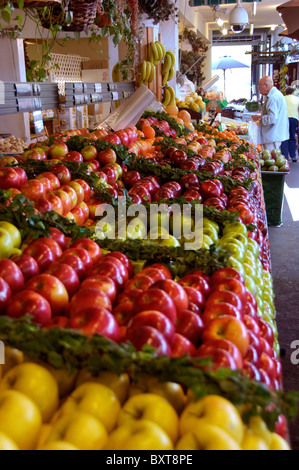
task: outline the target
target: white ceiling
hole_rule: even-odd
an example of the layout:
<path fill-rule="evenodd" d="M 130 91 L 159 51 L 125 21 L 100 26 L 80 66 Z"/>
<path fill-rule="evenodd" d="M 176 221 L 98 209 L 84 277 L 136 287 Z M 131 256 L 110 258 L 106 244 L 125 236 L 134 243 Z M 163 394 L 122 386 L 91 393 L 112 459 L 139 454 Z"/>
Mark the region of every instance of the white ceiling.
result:
<path fill-rule="evenodd" d="M 257 13 L 255 17 L 251 17 L 252 7 L 252 3 L 242 3 L 243 8 L 245 8 L 249 16 L 249 22 L 255 24 L 255 28 L 268 27 L 270 28 L 273 25 L 277 26 L 283 24 L 283 20 L 276 10 L 276 7 L 286 2 L 282 0 L 262 0 L 261 2 L 257 2 Z M 194 7 L 195 12 L 200 12 L 202 17 L 205 22 L 213 22 L 214 18 L 214 13 L 211 7 L 207 6 L 203 6 L 199 7 Z M 229 4 L 225 5 L 220 5 L 220 15 L 224 21 L 228 21 L 228 15 L 224 15 L 223 12 L 226 8 L 230 11 L 237 5 L 235 4 Z"/>

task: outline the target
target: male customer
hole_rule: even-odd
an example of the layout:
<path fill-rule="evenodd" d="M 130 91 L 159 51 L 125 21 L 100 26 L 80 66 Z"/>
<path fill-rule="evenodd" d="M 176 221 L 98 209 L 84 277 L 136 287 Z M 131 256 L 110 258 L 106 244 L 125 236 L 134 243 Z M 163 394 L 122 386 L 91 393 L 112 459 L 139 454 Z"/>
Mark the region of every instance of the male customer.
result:
<path fill-rule="evenodd" d="M 297 162 L 296 153 L 296 132 L 298 128 L 299 114 L 299 97 L 294 95 L 294 88 L 288 86 L 285 93 L 285 100 L 287 104 L 288 113 L 289 121 L 289 139 L 283 142 L 281 149 L 282 153 L 287 159 L 291 158 L 293 162 Z"/>
<path fill-rule="evenodd" d="M 259 90 L 262 95 L 267 97 L 262 109 L 261 116 L 257 115 L 252 117 L 253 121 L 259 121 L 258 143 L 263 145 L 264 150 L 280 149 L 282 142 L 289 138 L 289 124 L 287 106 L 283 95 L 274 85 L 272 78 L 268 76 L 264 76 L 259 83 Z"/>

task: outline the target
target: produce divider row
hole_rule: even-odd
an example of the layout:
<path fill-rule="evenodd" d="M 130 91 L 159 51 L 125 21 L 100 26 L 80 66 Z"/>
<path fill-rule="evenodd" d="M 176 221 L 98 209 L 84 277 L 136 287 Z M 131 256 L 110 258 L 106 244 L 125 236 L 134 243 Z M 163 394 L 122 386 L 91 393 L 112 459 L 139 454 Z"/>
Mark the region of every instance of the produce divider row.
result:
<path fill-rule="evenodd" d="M 149 421 L 153 412 L 146 413 L 141 400 L 150 400 L 154 394 L 158 409 L 162 401 L 172 405 L 173 424 L 168 426 L 162 414 L 153 425 L 157 440 L 152 441 L 147 450 L 243 449 L 288 449 L 286 420 L 297 417 L 298 393 L 285 393 L 282 388 L 279 344 L 276 323 L 268 231 L 258 150 L 232 133 L 219 133 L 211 128 L 200 126 L 201 131 L 192 131 L 165 113 L 146 112 L 135 128 L 115 132 L 79 130 L 52 136 L 44 143 L 33 144 L 20 156 L 2 158 L 0 173 L 0 230 L 3 242 L 0 264 L 1 296 L 0 338 L 8 350 L 7 364 L 3 365 L 0 393 L 9 393 L 15 368 L 39 366 L 55 377 L 57 392 L 51 411 L 47 405 L 37 426 L 26 424 L 34 436 L 26 442 L 12 429 L 0 424 L 0 432 L 7 434 L 19 448 L 32 449 L 57 447 L 57 430 L 65 426 L 59 446 L 113 450 L 143 449 L 142 445 L 119 437 L 125 426 L 130 435 L 134 433 L 136 424 L 125 425 L 124 417 L 136 399 Z M 186 207 L 189 215 L 194 216 L 198 204 L 203 204 L 203 245 L 198 249 L 186 250 L 187 238 L 175 236 L 175 213 L 171 212 L 167 242 L 163 239 L 161 225 L 154 239 L 146 227 L 147 220 L 130 218 L 122 233 L 120 195 L 126 210 L 139 203 L 148 211 L 159 204 Z M 67 430 L 77 412 L 71 403 L 82 386 L 90 399 L 102 402 L 107 391 L 98 389 L 97 397 L 91 398 L 91 381 L 95 388 L 105 385 L 113 397 L 116 414 L 113 423 L 108 423 L 105 414 L 96 417 L 104 427 L 97 442 L 91 435 L 88 445 L 70 437 Z M 215 406 L 230 406 L 225 424 L 208 419 L 189 422 L 188 417 L 205 400 L 216 400 Z M 109 223 L 99 226 L 105 217 L 96 215 L 95 208 L 108 203 L 116 215 L 116 237 L 108 239 Z M 62 288 L 59 299 L 51 294 L 49 278 Z M 221 337 L 225 329 L 223 321 L 238 328 L 235 334 Z M 42 297 L 40 308 L 32 307 L 30 290 Z M 12 270 L 22 272 L 17 281 L 12 281 Z M 89 321 L 94 310 L 102 315 L 93 322 Z M 159 326 L 155 314 L 143 315 L 149 311 L 160 311 Z M 81 412 L 93 413 L 82 401 Z M 209 435 L 209 443 L 203 443 L 203 435 Z M 3 281 L 5 270 L 9 268 L 10 275 Z M 34 401 L 35 393 L 31 389 L 28 396 Z M 179 224 L 185 224 L 180 212 Z M 36 263 L 27 264 L 32 257 Z"/>

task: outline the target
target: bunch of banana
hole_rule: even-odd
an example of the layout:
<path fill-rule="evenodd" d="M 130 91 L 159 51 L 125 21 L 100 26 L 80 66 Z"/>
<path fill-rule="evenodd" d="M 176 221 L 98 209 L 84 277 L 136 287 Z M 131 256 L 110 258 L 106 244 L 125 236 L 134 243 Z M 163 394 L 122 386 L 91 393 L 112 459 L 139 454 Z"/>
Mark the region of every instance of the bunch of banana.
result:
<path fill-rule="evenodd" d="M 164 61 L 162 68 L 162 73 L 163 79 L 162 84 L 164 87 L 167 83 L 167 82 L 174 78 L 175 74 L 175 67 L 176 59 L 174 53 L 171 51 L 167 51 L 165 56 Z"/>
<path fill-rule="evenodd" d="M 149 61 L 144 60 L 142 63 L 140 76 L 139 85 L 145 84 L 153 82 L 153 81 L 155 77 L 155 67 L 153 63 Z"/>
<path fill-rule="evenodd" d="M 119 63 L 117 62 L 114 66 L 112 72 L 112 76 L 113 82 L 119 82 L 120 80 L 120 74 L 119 67 Z"/>
<path fill-rule="evenodd" d="M 287 80 L 288 68 L 287 64 L 284 64 L 280 71 L 280 80 L 279 85 L 282 92 L 283 93 L 285 92 L 287 85 Z"/>
<path fill-rule="evenodd" d="M 173 88 L 169 86 L 165 86 L 164 89 L 163 103 L 162 103 L 165 107 L 168 106 L 175 105 L 176 103 L 176 99 L 175 92 Z"/>
<path fill-rule="evenodd" d="M 165 58 L 166 52 L 165 46 L 159 41 L 155 41 L 157 42 L 151 42 L 150 45 L 150 62 L 156 66 L 159 62 Z"/>

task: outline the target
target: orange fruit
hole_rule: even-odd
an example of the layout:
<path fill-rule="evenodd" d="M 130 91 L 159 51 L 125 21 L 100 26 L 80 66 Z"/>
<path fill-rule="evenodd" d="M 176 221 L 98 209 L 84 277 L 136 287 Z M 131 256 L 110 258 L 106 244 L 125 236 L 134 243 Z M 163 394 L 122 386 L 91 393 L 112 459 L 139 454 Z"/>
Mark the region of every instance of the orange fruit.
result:
<path fill-rule="evenodd" d="M 143 124 L 142 129 L 143 134 L 146 139 L 154 139 L 156 134 L 154 129 L 150 126 L 145 124 Z"/>
<path fill-rule="evenodd" d="M 185 122 L 190 122 L 191 120 L 191 116 L 189 112 L 185 110 L 181 110 L 178 114 L 177 116 Z"/>
<path fill-rule="evenodd" d="M 180 124 L 184 125 L 184 121 L 180 118 L 178 117 L 176 117 L 174 118 L 177 123 Z"/>
<path fill-rule="evenodd" d="M 177 116 L 179 112 L 179 110 L 177 106 L 175 105 L 170 105 L 165 108 L 165 112 L 166 112 L 172 116 Z"/>

